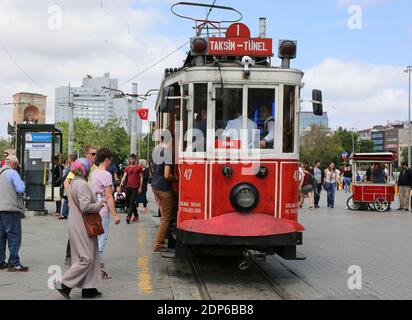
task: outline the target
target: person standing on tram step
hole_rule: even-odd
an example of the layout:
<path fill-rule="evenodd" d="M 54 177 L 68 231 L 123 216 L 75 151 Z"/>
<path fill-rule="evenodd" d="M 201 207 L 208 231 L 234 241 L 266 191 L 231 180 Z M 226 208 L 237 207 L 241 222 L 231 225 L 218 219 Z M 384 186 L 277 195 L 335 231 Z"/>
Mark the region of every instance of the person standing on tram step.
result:
<path fill-rule="evenodd" d="M 410 200 L 412 181 L 412 172 L 409 167 L 408 169 L 408 164 L 404 161 L 401 166 L 401 169 L 398 182 L 399 195 L 400 205 L 397 211 L 409 211 L 410 205 Z"/>
<path fill-rule="evenodd" d="M 98 151 L 96 161 L 98 167 L 92 174 L 90 180 L 90 184 L 93 192 L 98 200 L 100 199 L 104 199 L 105 205 L 99 212 L 101 217 L 104 230 L 104 234 L 98 237 L 100 261 L 100 267 L 104 269 L 103 258 L 104 250 L 105 250 L 109 232 L 110 224 L 110 215 L 114 218 L 115 225 L 119 225 L 121 221 L 120 217 L 118 216 L 113 195 L 114 191 L 113 178 L 111 174 L 108 170 L 112 162 L 113 154 L 109 149 L 103 148 Z M 111 279 L 111 276 L 105 271 L 101 269 L 102 279 L 105 280 Z"/>
<path fill-rule="evenodd" d="M 303 208 L 305 197 L 306 196 L 308 197 L 309 201 L 309 209 L 313 211 L 314 201 L 313 197 L 314 195 L 314 181 L 312 173 L 310 172 L 310 168 L 307 164 L 304 167 L 304 176 L 301 182 L 300 183 L 300 189 L 299 187 L 301 197 L 300 202 L 300 208 Z"/>
<path fill-rule="evenodd" d="M 143 168 L 143 184 L 142 191 L 139 195 L 137 204 L 138 208 L 140 204 L 142 204 L 144 208 L 144 214 L 147 214 L 148 208 L 148 202 L 147 198 L 148 186 L 150 178 L 150 171 L 147 164 L 147 160 L 143 159 L 139 161 L 139 165 Z"/>
<path fill-rule="evenodd" d="M 328 208 L 334 208 L 335 202 L 336 187 L 339 182 L 339 174 L 336 168 L 334 163 L 331 163 L 327 169 L 325 171 L 325 188 L 327 192 L 327 200 Z"/>
<path fill-rule="evenodd" d="M 98 240 L 97 237 L 89 237 L 84 222 L 82 215 L 98 212 L 107 204 L 103 201 L 98 202 L 95 195 L 90 187 L 87 178 L 93 165 L 92 161 L 85 158 L 77 160 L 72 166 L 71 171 L 75 176 L 70 185 L 68 194 L 71 211 L 69 218 L 69 236 L 72 253 L 72 263 L 70 269 L 63 275 L 61 283 L 55 283 L 55 289 L 66 298 L 70 300 L 70 294 L 73 288 L 78 288 L 82 289 L 82 298 L 96 298 L 102 295 L 97 289 L 101 283 L 101 275 Z"/>
<path fill-rule="evenodd" d="M 156 237 L 155 250 L 156 253 L 168 253 L 174 251 L 166 248 L 166 240 L 170 226 L 175 214 L 176 205 L 175 200 L 175 196 L 171 185 L 178 180 L 174 175 L 174 170 L 172 150 L 172 142 L 173 138 L 168 141 L 167 142 L 163 136 L 162 141 L 154 151 L 154 155 L 152 171 L 152 181 L 151 185 L 154 193 L 159 202 L 161 213 L 161 223 Z"/>
<path fill-rule="evenodd" d="M 319 204 L 320 200 L 324 178 L 324 172 L 321 168 L 321 163 L 318 159 L 315 163 L 315 166 L 313 170 L 314 181 L 315 183 L 314 190 L 315 188 L 314 195 L 314 205 L 315 209 L 319 209 L 320 208 Z"/>
<path fill-rule="evenodd" d="M 137 203 L 139 195 L 142 191 L 143 185 L 143 168 L 137 164 L 137 157 L 135 154 L 131 154 L 129 160 L 129 166 L 125 170 L 120 186 L 122 190 L 126 187 L 127 207 L 128 215 L 126 220 L 127 224 L 138 221 L 139 217 L 137 207 Z M 127 178 L 127 185 L 125 182 Z M 132 216 L 134 217 L 132 221 Z"/>
<path fill-rule="evenodd" d="M 21 220 L 24 213 L 24 203 L 22 195 L 25 191 L 25 185 L 21 178 L 16 170 L 19 165 L 19 161 L 17 157 L 13 156 L 8 156 L 6 159 L 5 164 L 0 170 L 0 193 L 2 196 L 0 199 L 0 270 L 6 269 L 10 272 L 27 272 L 30 268 L 22 266 L 19 255 L 19 251 L 21 246 L 22 234 Z M 8 263 L 6 263 L 6 244 L 8 244 L 9 252 L 10 254 Z"/>
<path fill-rule="evenodd" d="M 97 147 L 89 145 L 85 147 L 84 152 L 84 157 L 92 162 L 92 165 L 89 173 L 88 180 L 93 172 L 97 167 L 95 164 L 98 149 Z M 74 180 L 75 176 L 72 172 L 70 172 L 64 182 L 64 188 L 66 192 L 67 196 L 69 194 L 70 190 L 70 185 L 73 180 Z M 71 256 L 70 241 L 68 241 L 66 251 L 65 264 L 70 266 L 71 262 Z"/>

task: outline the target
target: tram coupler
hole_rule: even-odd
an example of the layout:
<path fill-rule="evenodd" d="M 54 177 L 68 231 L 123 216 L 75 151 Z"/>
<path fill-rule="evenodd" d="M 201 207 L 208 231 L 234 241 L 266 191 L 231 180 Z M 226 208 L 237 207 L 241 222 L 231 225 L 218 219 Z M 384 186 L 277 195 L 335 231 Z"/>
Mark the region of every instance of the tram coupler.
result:
<path fill-rule="evenodd" d="M 262 261 L 266 261 L 267 254 L 257 251 L 251 250 L 247 250 L 243 252 L 244 261 L 239 265 L 239 269 L 243 271 L 248 270 L 251 266 L 253 262 Z"/>

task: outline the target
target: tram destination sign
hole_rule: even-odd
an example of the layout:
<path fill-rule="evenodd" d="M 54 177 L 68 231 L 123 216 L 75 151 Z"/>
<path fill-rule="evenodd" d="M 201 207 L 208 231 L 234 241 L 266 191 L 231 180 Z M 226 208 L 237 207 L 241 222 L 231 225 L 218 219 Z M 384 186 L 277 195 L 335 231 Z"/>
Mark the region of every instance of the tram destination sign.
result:
<path fill-rule="evenodd" d="M 209 42 L 208 51 L 209 55 L 241 56 L 264 57 L 268 57 L 273 56 L 273 42 L 271 38 L 251 38 L 250 29 L 245 25 L 241 23 L 234 23 L 227 30 L 225 38 L 221 37 L 213 37 L 209 38 Z"/>

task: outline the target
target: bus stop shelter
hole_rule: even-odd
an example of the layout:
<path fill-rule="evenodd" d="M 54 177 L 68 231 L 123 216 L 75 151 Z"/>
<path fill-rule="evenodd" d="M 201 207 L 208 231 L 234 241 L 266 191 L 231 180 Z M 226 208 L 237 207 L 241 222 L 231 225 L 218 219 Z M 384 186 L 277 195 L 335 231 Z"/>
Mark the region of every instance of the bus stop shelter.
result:
<path fill-rule="evenodd" d="M 59 200 L 59 186 L 55 186 L 53 171 L 54 167 L 54 157 L 62 153 L 62 131 L 54 125 L 25 124 L 17 125 L 16 140 L 16 153 L 21 163 L 20 173 L 26 185 L 26 207 L 28 211 L 46 212 L 45 203 Z"/>

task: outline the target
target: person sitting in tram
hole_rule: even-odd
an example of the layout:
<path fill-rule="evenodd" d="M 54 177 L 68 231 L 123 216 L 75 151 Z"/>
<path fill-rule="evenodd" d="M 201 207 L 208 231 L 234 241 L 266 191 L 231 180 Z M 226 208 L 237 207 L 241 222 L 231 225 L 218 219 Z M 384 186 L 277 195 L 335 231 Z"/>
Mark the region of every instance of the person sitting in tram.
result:
<path fill-rule="evenodd" d="M 196 152 L 205 152 L 206 148 L 207 127 L 207 110 L 201 110 L 200 114 L 198 114 L 195 120 L 194 126 L 193 129 L 199 131 L 194 133 L 199 136 L 200 132 L 201 132 L 203 139 L 203 141 L 197 142 L 196 136 L 194 139 L 194 143 L 193 147 Z"/>
<path fill-rule="evenodd" d="M 222 140 L 238 141 L 242 141 L 243 139 L 242 133 L 243 129 L 243 117 L 241 113 L 235 113 L 235 119 L 228 121 L 227 125 L 222 135 Z M 255 122 L 249 119 L 248 118 L 247 125 L 248 141 L 248 145 L 249 149 L 258 149 L 260 139 L 259 138 L 259 131 Z"/>
<path fill-rule="evenodd" d="M 260 122 L 263 123 L 263 129 L 262 131 L 264 135 L 264 137 L 260 142 L 260 147 L 263 149 L 269 149 L 274 147 L 275 124 L 275 120 L 272 114 L 271 110 L 268 105 L 262 105 L 260 108 Z"/>

